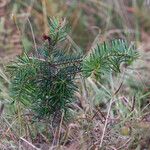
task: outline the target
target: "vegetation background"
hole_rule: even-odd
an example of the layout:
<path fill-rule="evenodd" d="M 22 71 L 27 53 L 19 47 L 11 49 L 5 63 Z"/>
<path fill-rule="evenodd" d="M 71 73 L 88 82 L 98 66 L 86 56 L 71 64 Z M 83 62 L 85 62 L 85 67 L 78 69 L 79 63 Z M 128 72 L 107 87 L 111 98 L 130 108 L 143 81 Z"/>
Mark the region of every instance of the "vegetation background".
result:
<path fill-rule="evenodd" d="M 51 149 L 80 150 L 93 149 L 98 149 L 102 142 L 103 147 L 100 148 L 111 150 L 117 149 L 138 150 L 150 150 L 150 64 L 150 19 L 149 15 L 150 11 L 150 0 L 24 0 L 1 0 L 0 3 L 0 87 L 0 149 L 8 150 L 19 149 L 40 149 L 44 150 Z M 60 124 L 58 134 L 52 128 L 49 122 L 39 121 L 33 123 L 32 116 L 27 114 L 27 109 L 22 106 L 18 113 L 19 104 L 13 105 L 13 101 L 8 92 L 9 77 L 5 71 L 5 66 L 18 55 L 22 53 L 22 49 L 28 51 L 34 48 L 33 33 L 37 44 L 42 43 L 42 34 L 47 34 L 49 29 L 48 25 L 47 16 L 65 18 L 68 22 L 72 32 L 69 33 L 70 41 L 86 54 L 99 43 L 113 39 L 118 38 L 124 39 L 130 42 L 132 41 L 136 44 L 140 57 L 136 62 L 124 72 L 116 76 L 108 76 L 105 80 L 97 82 L 91 77 L 86 80 L 80 79 L 76 81 L 79 86 L 79 92 L 76 93 L 77 100 L 74 106 L 75 117 L 64 123 Z M 114 93 L 120 87 L 117 95 L 110 111 L 109 108 L 109 102 L 111 98 L 108 93 Z M 107 128 L 105 128 L 104 123 L 107 119 Z M 109 118 L 106 117 L 109 111 Z M 105 136 L 102 138 L 103 132 Z M 55 140 L 58 143 L 55 145 Z"/>

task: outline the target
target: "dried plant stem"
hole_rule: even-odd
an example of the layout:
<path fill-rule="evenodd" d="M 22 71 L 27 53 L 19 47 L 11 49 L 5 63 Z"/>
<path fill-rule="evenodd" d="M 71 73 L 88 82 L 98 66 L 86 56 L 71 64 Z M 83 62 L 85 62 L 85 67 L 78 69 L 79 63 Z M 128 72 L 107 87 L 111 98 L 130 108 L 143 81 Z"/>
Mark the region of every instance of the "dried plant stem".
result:
<path fill-rule="evenodd" d="M 31 143 L 22 137 L 19 138 L 23 141 L 36 150 L 41 150 L 35 146 Z"/>
<path fill-rule="evenodd" d="M 46 4 L 46 0 L 41 0 L 43 12 L 43 18 L 44 24 L 45 34 L 47 34 L 49 29 L 48 28 L 47 23 L 48 25 L 47 19 L 47 15 Z"/>
<path fill-rule="evenodd" d="M 18 119 L 20 127 L 19 130 L 19 134 L 21 137 L 22 127 L 22 123 L 21 110 L 20 102 L 18 101 L 17 105 L 17 109 L 18 113 L 17 111 L 18 115 Z"/>
<path fill-rule="evenodd" d="M 63 121 L 64 117 L 64 110 L 62 113 L 60 124 L 58 132 L 58 136 L 57 147 L 59 146 L 59 142 L 61 131 Z"/>
<path fill-rule="evenodd" d="M 34 44 L 35 49 L 37 52 L 37 44 L 36 43 L 34 34 L 32 26 L 30 21 L 28 17 L 27 16 L 27 20 L 29 24 L 31 31 Z"/>
<path fill-rule="evenodd" d="M 131 140 L 131 138 L 129 138 L 123 145 L 116 149 L 119 150 L 125 147 Z"/>
<path fill-rule="evenodd" d="M 64 117 L 64 110 L 62 113 L 60 122 L 59 127 L 57 127 L 55 128 L 54 137 L 52 144 L 52 145 L 49 150 L 53 150 L 54 147 L 59 148 L 59 143 L 61 131 L 63 121 Z"/>
<path fill-rule="evenodd" d="M 100 143 L 100 147 L 99 145 L 100 149 L 102 146 L 105 134 L 108 122 L 109 116 L 111 109 L 112 103 L 114 102 L 113 97 L 110 101 L 110 102 L 107 114 L 105 122 L 103 131 Z"/>

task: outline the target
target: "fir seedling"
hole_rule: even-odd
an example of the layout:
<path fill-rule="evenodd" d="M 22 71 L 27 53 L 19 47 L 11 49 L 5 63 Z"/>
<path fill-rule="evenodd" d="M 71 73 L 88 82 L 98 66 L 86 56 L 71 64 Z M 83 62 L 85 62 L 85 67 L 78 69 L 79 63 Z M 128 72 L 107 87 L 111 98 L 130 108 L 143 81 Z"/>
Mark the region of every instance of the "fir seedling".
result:
<path fill-rule="evenodd" d="M 110 71 L 119 72 L 120 70 L 120 64 L 123 63 L 130 65 L 137 57 L 137 54 L 134 46 L 131 46 L 126 42 L 122 40 L 114 40 L 111 42 L 106 42 L 99 45 L 87 56 L 84 56 L 80 54 L 67 54 L 66 52 L 67 50 L 65 45 L 68 43 L 67 38 L 67 26 L 65 21 L 54 18 L 55 19 L 49 19 L 49 26 L 50 30 L 49 35 L 44 35 L 43 37 L 45 40 L 40 47 L 33 51 L 32 53 L 28 54 L 24 51 L 22 55 L 16 58 L 17 59 L 8 66 L 8 70 L 10 74 L 11 79 L 10 90 L 10 94 L 15 101 L 19 101 L 26 106 L 32 110 L 38 118 L 52 118 L 54 119 L 59 118 L 60 121 L 62 111 L 66 117 L 69 113 L 69 105 L 75 100 L 74 95 L 75 91 L 78 89 L 74 81 L 77 74 L 80 73 L 85 77 L 89 77 L 90 75 L 94 74 L 98 76 L 104 75 Z"/>

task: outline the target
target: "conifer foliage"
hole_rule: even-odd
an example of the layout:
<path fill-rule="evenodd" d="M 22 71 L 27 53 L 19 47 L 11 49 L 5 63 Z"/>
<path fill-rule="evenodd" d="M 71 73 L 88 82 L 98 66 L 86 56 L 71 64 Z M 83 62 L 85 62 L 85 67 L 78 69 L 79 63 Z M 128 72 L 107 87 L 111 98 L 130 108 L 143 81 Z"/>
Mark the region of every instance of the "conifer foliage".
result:
<path fill-rule="evenodd" d="M 69 106 L 74 100 L 74 92 L 78 89 L 74 81 L 77 74 L 80 73 L 85 77 L 89 77 L 93 73 L 99 76 L 108 72 L 108 71 L 112 71 L 119 72 L 121 63 L 131 64 L 137 57 L 137 54 L 135 50 L 135 47 L 122 40 L 114 40 L 109 43 L 106 42 L 98 45 L 90 54 L 91 55 L 86 56 L 79 54 L 67 54 L 65 45 L 68 43 L 67 38 L 67 26 L 65 20 L 60 20 L 55 18 L 53 19 L 49 19 L 49 35 L 44 35 L 45 42 L 43 42 L 41 46 L 33 51 L 33 52 L 28 54 L 25 50 L 22 55 L 18 57 L 7 67 L 10 74 L 11 81 L 10 88 L 10 94 L 15 101 L 19 101 L 33 111 L 35 115 L 41 118 L 47 118 L 54 117 L 59 114 L 60 115 L 64 111 L 66 115 L 69 110 Z"/>
<path fill-rule="evenodd" d="M 136 51 L 135 45 L 131 44 L 129 44 L 125 41 L 120 39 L 116 39 L 109 42 L 104 42 L 103 44 L 97 45 L 95 49 L 83 60 L 83 64 L 82 68 L 83 74 L 87 77 L 88 77 L 93 74 L 94 74 L 94 76 L 99 78 L 107 73 L 111 71 L 113 71 L 117 73 L 120 72 L 120 65 L 123 63 L 127 66 L 131 64 L 138 56 L 138 54 Z"/>

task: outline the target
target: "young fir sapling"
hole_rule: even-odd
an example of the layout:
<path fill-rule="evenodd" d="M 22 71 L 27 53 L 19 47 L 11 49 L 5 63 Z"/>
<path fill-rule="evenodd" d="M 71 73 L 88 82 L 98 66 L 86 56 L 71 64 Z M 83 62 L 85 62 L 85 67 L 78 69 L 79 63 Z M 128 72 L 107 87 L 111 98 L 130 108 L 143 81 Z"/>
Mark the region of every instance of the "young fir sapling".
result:
<path fill-rule="evenodd" d="M 75 99 L 74 94 L 76 90 L 78 90 L 77 86 L 74 81 L 77 74 L 80 73 L 86 78 L 93 74 L 98 77 L 106 74 L 111 71 L 120 72 L 120 64 L 123 63 L 130 65 L 137 57 L 138 55 L 135 49 L 134 45 L 129 45 L 126 41 L 118 39 L 110 42 L 105 42 L 96 46 L 91 52 L 88 56 L 81 54 L 76 54 L 70 53 L 68 55 L 66 45 L 68 42 L 67 36 L 68 32 L 66 21 L 54 18 L 56 19 L 49 19 L 49 35 L 44 35 L 43 37 L 45 40 L 40 47 L 34 50 L 32 54 L 28 54 L 25 50 L 22 55 L 18 57 L 8 66 L 8 70 L 10 74 L 11 81 L 10 88 L 10 94 L 15 101 L 19 101 L 33 111 L 37 117 L 42 118 L 51 118 L 51 116 L 54 120 L 57 116 L 61 116 L 63 111 L 66 117 L 69 112 L 71 103 L 73 103 Z"/>

